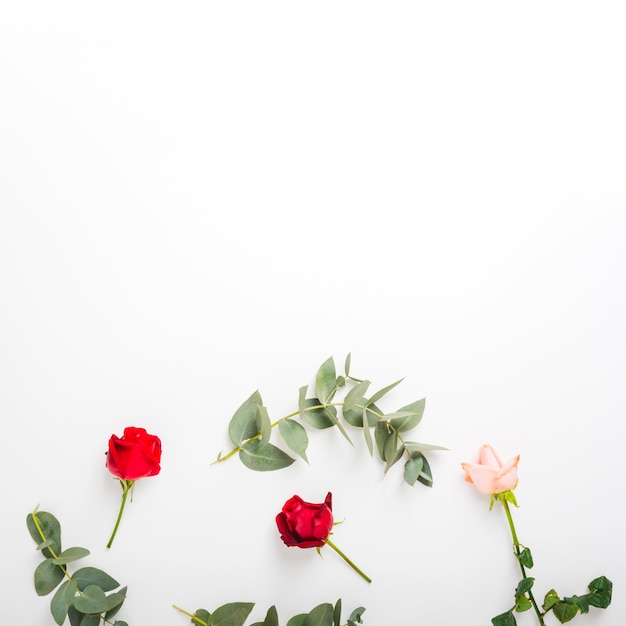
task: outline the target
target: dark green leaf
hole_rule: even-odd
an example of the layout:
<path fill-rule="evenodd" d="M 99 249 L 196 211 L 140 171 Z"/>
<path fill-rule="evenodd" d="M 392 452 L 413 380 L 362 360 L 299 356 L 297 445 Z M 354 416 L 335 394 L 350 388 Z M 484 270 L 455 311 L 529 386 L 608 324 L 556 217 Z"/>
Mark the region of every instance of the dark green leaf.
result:
<path fill-rule="evenodd" d="M 325 603 L 315 607 L 308 615 L 304 622 L 304 626 L 333 626 L 333 614 L 334 610 L 332 605 L 329 603 Z"/>
<path fill-rule="evenodd" d="M 105 615 L 106 619 L 110 619 L 116 615 L 119 612 L 126 597 L 127 587 L 123 587 L 119 592 L 112 593 L 107 596 L 107 611 Z"/>
<path fill-rule="evenodd" d="M 362 618 L 361 620 L 362 615 L 365 611 L 365 608 L 361 607 L 357 607 L 359 608 L 354 609 L 351 614 L 349 618 L 348 623 L 352 625 L 351 626 L 355 623 L 361 624 L 362 622 Z"/>
<path fill-rule="evenodd" d="M 570 604 L 575 604 L 579 608 L 580 612 L 584 614 L 589 612 L 589 602 L 590 594 L 579 596 L 575 595 L 571 597 L 564 597 L 563 601 Z"/>
<path fill-rule="evenodd" d="M 564 602 L 559 602 L 553 606 L 553 612 L 556 618 L 562 623 L 568 622 L 575 617 L 579 609 L 575 604 L 571 604 Z"/>
<path fill-rule="evenodd" d="M 50 542 L 49 547 L 42 549 L 42 554 L 48 558 L 54 556 L 53 553 L 57 555 L 61 552 L 61 529 L 60 524 L 55 516 L 45 511 L 35 512 L 40 531 L 37 527 L 33 518 L 33 514 L 27 515 L 27 527 L 30 534 L 33 539 L 38 546 L 46 541 Z"/>
<path fill-rule="evenodd" d="M 315 383 L 316 387 L 316 394 L 323 404 L 327 404 L 332 398 L 334 394 L 336 385 L 336 369 L 332 355 L 321 365 L 316 375 Z"/>
<path fill-rule="evenodd" d="M 374 433 L 374 437 L 378 453 L 382 461 L 386 461 L 385 454 L 385 444 L 388 438 L 392 436 L 394 431 L 392 431 L 389 425 L 386 421 L 382 420 L 376 424 Z"/>
<path fill-rule="evenodd" d="M 291 450 L 303 458 L 308 464 L 308 460 L 306 454 L 306 450 L 309 442 L 307 433 L 303 426 L 294 420 L 288 419 L 284 419 L 278 422 L 278 428 L 281 435 Z"/>
<path fill-rule="evenodd" d="M 610 591 L 599 591 L 589 595 L 589 604 L 595 607 L 604 609 L 608 607 L 611 603 L 611 595 L 612 595 Z"/>
<path fill-rule="evenodd" d="M 128 626 L 127 622 L 119 620 L 117 620 L 114 622 L 114 626 Z"/>
<path fill-rule="evenodd" d="M 370 404 L 375 402 L 381 398 L 385 395 L 396 386 L 404 380 L 404 377 L 387 386 L 374 393 L 369 399 Z"/>
<path fill-rule="evenodd" d="M 521 580 L 518 585 L 515 594 L 523 594 L 529 592 L 532 587 L 534 583 L 534 578 L 528 577 Z"/>
<path fill-rule="evenodd" d="M 251 440 L 239 451 L 239 456 L 243 464 L 250 469 L 257 471 L 271 471 L 284 468 L 292 464 L 295 460 L 273 444 L 269 443 L 265 443 L 259 440 Z"/>
<path fill-rule="evenodd" d="M 50 609 L 54 620 L 59 626 L 62 626 L 67 616 L 69 608 L 75 596 L 77 588 L 76 581 L 72 580 L 67 580 L 59 587 L 51 601 Z"/>
<path fill-rule="evenodd" d="M 261 626 L 279 626 L 278 614 L 275 606 L 271 606 L 268 610 L 265 618 Z"/>
<path fill-rule="evenodd" d="M 53 563 L 59 565 L 63 565 L 71 562 L 76 561 L 89 555 L 90 551 L 84 548 L 80 547 L 72 547 L 65 550 L 56 558 L 52 559 Z"/>
<path fill-rule="evenodd" d="M 313 427 L 317 429 L 325 429 L 333 426 L 337 424 L 336 413 L 336 408 L 331 406 L 323 407 L 318 398 L 307 398 L 304 402 L 305 409 L 303 415 L 305 420 Z"/>
<path fill-rule="evenodd" d="M 308 614 L 299 614 L 289 619 L 286 626 L 303 626 L 308 616 Z"/>
<path fill-rule="evenodd" d="M 341 599 L 338 599 L 335 605 L 333 613 L 333 626 L 341 626 L 341 613 L 342 603 Z"/>
<path fill-rule="evenodd" d="M 76 571 L 72 577 L 77 583 L 79 591 L 84 591 L 88 585 L 96 585 L 106 592 L 111 591 L 119 586 L 119 582 L 101 570 L 91 567 L 85 567 Z"/>
<path fill-rule="evenodd" d="M 37 595 L 42 596 L 46 595 L 52 592 L 64 577 L 64 570 L 59 566 L 54 564 L 51 559 L 47 559 L 41 562 L 37 567 L 34 574 L 34 584 Z"/>
<path fill-rule="evenodd" d="M 83 618 L 83 614 L 77 611 L 73 605 L 69 607 L 68 614 L 69 621 L 71 626 L 79 626 Z"/>
<path fill-rule="evenodd" d="M 254 603 L 249 603 L 235 602 L 233 603 L 225 604 L 214 611 L 211 617 L 211 626 L 243 626 L 243 625 L 252 609 L 254 607 Z"/>
<path fill-rule="evenodd" d="M 252 437 L 256 436 L 259 432 L 256 419 L 257 413 L 257 407 L 263 404 L 259 391 L 255 391 L 251 395 L 236 411 L 229 424 L 228 431 L 230 439 L 234 446 L 240 446 L 242 442 Z"/>
<path fill-rule="evenodd" d="M 266 407 L 258 404 L 257 411 L 256 424 L 258 431 L 261 435 L 261 440 L 266 443 L 268 443 L 270 439 L 272 426 Z"/>
<path fill-rule="evenodd" d="M 494 626 L 516 626 L 517 623 L 512 610 L 506 612 L 495 617 L 491 621 Z"/>
<path fill-rule="evenodd" d="M 211 615 L 208 610 L 203 609 L 199 609 L 194 613 L 196 619 L 191 619 L 192 623 L 198 623 L 197 620 L 199 620 L 207 624 L 211 623 L 210 622 Z"/>
<path fill-rule="evenodd" d="M 558 603 L 560 599 L 558 595 L 554 589 L 552 589 L 545 594 L 543 605 L 543 609 L 547 611 L 553 606 Z"/>
<path fill-rule="evenodd" d="M 80 622 L 80 626 L 99 626 L 100 622 L 100 615 L 96 614 L 87 614 L 82 617 Z"/>
<path fill-rule="evenodd" d="M 346 422 L 355 427 L 360 428 L 363 426 L 363 412 L 362 408 L 357 407 L 347 410 L 344 407 L 343 416 Z M 375 427 L 379 421 L 382 414 L 379 408 L 375 405 L 367 405 L 367 421 L 370 427 Z"/>
<path fill-rule="evenodd" d="M 84 589 L 83 593 L 75 598 L 74 603 L 75 608 L 82 613 L 91 614 L 99 614 L 107 610 L 107 599 L 103 590 L 98 585 L 89 585 Z"/>
<path fill-rule="evenodd" d="M 612 592 L 612 583 L 607 577 L 602 576 L 597 578 L 596 578 L 589 583 L 588 587 L 591 592 L 594 593 L 597 591 L 605 591 Z"/>
<path fill-rule="evenodd" d="M 532 568 L 534 563 L 533 562 L 532 556 L 531 552 L 529 548 L 525 547 L 521 552 L 519 556 L 519 560 L 521 564 L 527 568 Z"/>
<path fill-rule="evenodd" d="M 412 486 L 414 485 L 423 469 L 424 463 L 424 457 L 420 455 L 420 456 L 411 457 L 405 464 L 404 469 L 404 478 L 407 483 Z"/>
<path fill-rule="evenodd" d="M 358 405 L 363 405 L 366 403 L 364 396 L 371 382 L 366 380 L 360 382 L 353 387 L 345 396 L 343 405 L 344 419 L 345 417 L 345 412 L 350 411 Z"/>

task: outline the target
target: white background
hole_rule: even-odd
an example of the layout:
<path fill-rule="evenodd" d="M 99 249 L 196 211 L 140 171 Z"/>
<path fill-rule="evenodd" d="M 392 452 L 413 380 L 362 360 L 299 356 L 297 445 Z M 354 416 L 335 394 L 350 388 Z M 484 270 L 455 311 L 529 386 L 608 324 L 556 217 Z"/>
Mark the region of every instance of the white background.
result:
<path fill-rule="evenodd" d="M 211 609 L 230 601 L 255 601 L 251 624 L 276 603 L 281 621 L 341 596 L 346 611 L 363 604 L 367 626 L 411 623 L 480 626 L 508 608 L 519 577 L 503 512 L 463 481 L 460 462 L 474 459 L 480 443 L 491 442 L 505 458 L 521 453 L 516 520 L 521 541 L 533 549 L 538 598 L 554 586 L 562 595 L 583 594 L 590 579 L 604 574 L 616 583 L 613 606 L 576 619 L 589 626 L 621 624 L 626 606 L 624 470 L 626 342 L 626 151 L 626 10 L 622 2 L 33 2 L 4 2 L 0 11 L 0 375 L 3 570 L 1 622 L 52 625 L 48 599 L 35 596 L 31 577 L 39 560 L 23 520 L 38 503 L 62 522 L 65 546 L 82 545 L 93 552 L 85 563 L 104 569 L 130 588 L 120 617 L 133 626 L 189 623 L 170 606 Z M 430 455 L 435 488 L 403 485 L 400 464 L 383 479 L 381 462 L 369 458 L 360 436 L 352 448 L 336 431 L 310 431 L 309 466 L 300 461 L 284 472 L 256 474 L 235 460 L 211 466 L 219 451 L 228 451 L 227 424 L 234 410 L 258 387 L 274 420 L 295 409 L 298 387 L 312 382 L 317 367 L 332 354 L 340 364 L 351 351 L 354 373 L 379 387 L 406 376 L 381 407 L 390 411 L 425 395 L 427 412 L 411 438 L 450 448 Z M 128 425 L 143 426 L 163 439 L 162 473 L 138 483 L 112 550 L 104 549 L 119 507 L 120 489 L 103 466 L 107 440 Z M 322 554 L 284 547 L 275 529 L 273 517 L 291 494 L 319 502 L 330 489 L 334 494 L 335 542 L 374 578 L 370 587 L 327 548 Z M 529 611 L 517 623 L 537 623 Z"/>

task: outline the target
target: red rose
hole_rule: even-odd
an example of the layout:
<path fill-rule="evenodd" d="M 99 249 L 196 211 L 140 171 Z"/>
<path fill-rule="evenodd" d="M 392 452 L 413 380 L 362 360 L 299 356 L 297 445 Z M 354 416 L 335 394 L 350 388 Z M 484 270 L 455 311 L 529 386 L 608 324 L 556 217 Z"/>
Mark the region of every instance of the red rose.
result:
<path fill-rule="evenodd" d="M 123 491 L 121 506 L 113 532 L 106 547 L 110 548 L 115 537 L 122 516 L 129 491 L 134 488 L 135 481 L 141 478 L 157 475 L 160 471 L 161 441 L 157 436 L 149 434 L 144 428 L 126 427 L 122 438 L 118 437 L 114 434 L 110 437 L 106 459 L 106 466 L 111 473 L 118 478 Z"/>
<path fill-rule="evenodd" d="M 329 491 L 324 502 L 319 504 L 305 502 L 299 496 L 295 495 L 286 502 L 276 518 L 276 522 L 283 542 L 288 546 L 296 546 L 302 548 L 321 547 L 325 544 L 333 526 L 332 503 L 332 495 Z"/>
<path fill-rule="evenodd" d="M 157 436 L 148 434 L 144 428 L 126 427 L 121 438 L 113 434 L 110 439 L 106 462 L 106 466 L 113 475 L 121 479 L 134 481 L 140 478 L 157 475 L 160 471 L 161 441 Z"/>

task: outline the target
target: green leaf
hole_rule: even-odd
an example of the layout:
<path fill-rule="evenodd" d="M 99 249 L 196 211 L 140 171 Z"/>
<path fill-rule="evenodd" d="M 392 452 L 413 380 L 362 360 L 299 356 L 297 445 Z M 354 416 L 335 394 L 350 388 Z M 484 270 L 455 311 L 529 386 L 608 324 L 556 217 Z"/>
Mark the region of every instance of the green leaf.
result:
<path fill-rule="evenodd" d="M 361 411 L 363 411 L 363 418 L 362 416 L 363 427 L 362 428 L 367 447 L 371 457 L 373 454 L 373 444 L 372 437 L 370 431 L 369 426 L 364 423 L 367 421 L 366 412 L 365 408 Z"/>
<path fill-rule="evenodd" d="M 410 454 L 427 451 L 440 450 L 447 450 L 447 448 L 441 446 L 416 442 L 409 442 L 405 442 L 405 446 L 407 450 Z"/>
<path fill-rule="evenodd" d="M 281 435 L 290 449 L 301 457 L 308 463 L 306 452 L 309 442 L 307 433 L 303 426 L 294 420 L 288 419 L 284 419 L 278 422 L 278 428 Z"/>
<path fill-rule="evenodd" d="M 329 603 L 325 603 L 315 607 L 308 615 L 304 622 L 304 626 L 333 626 L 333 617 L 334 611 L 333 606 Z"/>
<path fill-rule="evenodd" d="M 589 602 L 590 594 L 579 596 L 575 595 L 571 597 L 564 597 L 563 601 L 567 603 L 576 605 L 579 608 L 580 612 L 584 614 L 589 612 L 589 608 L 590 604 Z"/>
<path fill-rule="evenodd" d="M 415 426 L 421 421 L 425 408 L 425 403 L 426 399 L 422 398 L 398 409 L 398 411 L 414 413 L 418 415 L 419 417 Z"/>
<path fill-rule="evenodd" d="M 398 447 L 398 435 L 397 431 L 393 430 L 389 436 L 385 438 L 383 453 L 384 455 L 383 460 L 388 461 L 393 460 L 396 454 Z M 392 466 L 388 463 L 386 471 Z"/>
<path fill-rule="evenodd" d="M 556 604 L 561 600 L 558 595 L 554 589 L 552 589 L 545 594 L 543 605 L 543 609 L 546 611 Z"/>
<path fill-rule="evenodd" d="M 68 616 L 71 626 L 79 626 L 82 620 L 84 615 L 76 610 L 74 606 L 70 605 L 68 612 Z"/>
<path fill-rule="evenodd" d="M 308 614 L 299 614 L 289 619 L 286 626 L 303 626 L 308 616 Z"/>
<path fill-rule="evenodd" d="M 306 394 L 308 386 L 306 385 L 299 388 L 298 407 L 299 413 L 301 418 L 305 418 Z"/>
<path fill-rule="evenodd" d="M 355 626 L 356 623 L 361 624 L 362 622 L 361 618 L 364 611 L 365 613 L 365 608 L 361 607 L 357 607 L 359 608 L 354 609 L 351 614 L 348 620 L 348 624 L 351 626 Z"/>
<path fill-rule="evenodd" d="M 519 556 L 519 560 L 521 564 L 527 568 L 532 568 L 534 564 L 533 561 L 531 552 L 529 548 L 525 547 L 521 552 Z"/>
<path fill-rule="evenodd" d="M 350 367 L 351 363 L 351 353 L 348 353 L 345 360 L 344 368 L 345 376 L 349 376 Z"/>
<path fill-rule="evenodd" d="M 602 576 L 597 578 L 596 578 L 589 583 L 588 587 L 591 592 L 594 593 L 598 591 L 605 591 L 612 592 L 613 583 L 607 578 Z"/>
<path fill-rule="evenodd" d="M 535 579 L 531 577 L 526 577 L 520 581 L 516 589 L 516 594 L 523 594 L 528 592 L 532 588 Z"/>
<path fill-rule="evenodd" d="M 424 463 L 424 457 L 421 455 L 412 457 L 405 463 L 404 470 L 404 478 L 407 483 L 412 486 L 414 485 L 423 469 Z"/>
<path fill-rule="evenodd" d="M 376 424 L 374 432 L 374 437 L 378 453 L 382 461 L 386 461 L 385 456 L 385 443 L 389 437 L 391 437 L 393 432 L 387 422 L 382 420 Z"/>
<path fill-rule="evenodd" d="M 330 402 L 335 391 L 336 383 L 336 370 L 333 358 L 331 355 L 319 368 L 315 378 L 316 394 L 324 405 Z"/>
<path fill-rule="evenodd" d="M 251 395 L 236 411 L 229 424 L 228 431 L 230 439 L 234 446 L 240 446 L 242 442 L 252 437 L 256 436 L 259 432 L 256 419 L 257 413 L 257 407 L 263 404 L 259 391 L 255 391 Z"/>
<path fill-rule="evenodd" d="M 34 584 L 37 595 L 42 596 L 46 595 L 52 592 L 64 577 L 64 570 L 59 566 L 54 564 L 51 559 L 47 559 L 41 562 L 37 567 L 34 574 Z"/>
<path fill-rule="evenodd" d="M 506 501 L 510 502 L 512 504 L 516 507 L 518 507 L 518 504 L 515 495 L 512 490 L 508 490 L 504 492 L 503 493 L 504 497 Z"/>
<path fill-rule="evenodd" d="M 336 408 L 331 406 L 323 407 L 321 402 L 316 398 L 307 398 L 304 402 L 304 408 L 303 417 L 311 426 L 317 429 L 323 429 L 331 427 L 337 424 L 336 412 Z"/>
<path fill-rule="evenodd" d="M 566 602 L 559 602 L 553 606 L 553 612 L 556 618 L 562 623 L 568 622 L 575 617 L 579 609 L 575 604 L 570 604 Z"/>
<path fill-rule="evenodd" d="M 66 580 L 57 590 L 51 601 L 50 609 L 55 623 L 61 626 L 65 620 L 77 590 L 77 585 L 75 580 Z"/>
<path fill-rule="evenodd" d="M 271 606 L 268 610 L 265 618 L 261 626 L 279 626 L 278 614 L 275 606 Z"/>
<path fill-rule="evenodd" d="M 395 451 L 395 455 L 392 456 L 387 459 L 386 465 L 384 473 L 386 474 L 392 466 L 400 460 L 404 454 L 405 449 L 403 445 L 400 445 L 398 449 Z"/>
<path fill-rule="evenodd" d="M 284 468 L 292 464 L 295 460 L 273 444 L 269 443 L 265 443 L 259 440 L 251 440 L 239 451 L 239 456 L 243 464 L 250 469 L 257 471 L 272 471 Z"/>
<path fill-rule="evenodd" d="M 272 426 L 266 407 L 262 405 L 258 405 L 257 408 L 256 424 L 258 431 L 261 435 L 261 439 L 264 443 L 268 443 L 270 439 Z"/>
<path fill-rule="evenodd" d="M 114 626 L 128 626 L 127 622 L 119 620 L 117 620 L 114 622 Z"/>
<path fill-rule="evenodd" d="M 211 617 L 211 626 L 243 626 L 255 603 L 249 603 L 235 602 L 233 603 L 225 604 L 214 611 Z"/>
<path fill-rule="evenodd" d="M 358 407 L 352 408 L 347 411 L 344 406 L 343 413 L 343 417 L 347 423 L 355 427 L 360 428 L 363 426 L 363 409 Z M 379 421 L 382 413 L 376 405 L 368 404 L 367 407 L 367 421 L 370 427 L 375 427 Z"/>
<path fill-rule="evenodd" d="M 516 626 L 517 623 L 512 610 L 512 609 L 508 611 L 495 617 L 491 621 L 494 626 Z"/>
<path fill-rule="evenodd" d="M 372 395 L 369 399 L 370 404 L 375 402 L 386 394 L 404 380 L 404 377 L 387 386 L 381 389 Z"/>
<path fill-rule="evenodd" d="M 99 626 L 100 622 L 100 615 L 96 614 L 87 614 L 82 617 L 80 622 L 80 626 Z"/>
<path fill-rule="evenodd" d="M 71 562 L 76 561 L 89 555 L 90 551 L 84 548 L 80 547 L 72 547 L 65 550 L 55 558 L 52 559 L 52 562 L 58 565 L 63 565 Z"/>
<path fill-rule="evenodd" d="M 89 585 L 96 585 L 106 592 L 111 591 L 120 586 L 119 582 L 101 570 L 91 567 L 85 567 L 76 571 L 72 577 L 76 582 L 80 591 L 84 591 Z"/>
<path fill-rule="evenodd" d="M 427 459 L 423 454 L 419 453 L 423 461 L 423 468 L 419 475 L 417 481 L 428 487 L 432 487 L 433 484 L 432 473 L 430 466 Z"/>
<path fill-rule="evenodd" d="M 362 405 L 366 404 L 364 396 L 371 382 L 366 380 L 360 382 L 353 387 L 345 396 L 343 405 L 344 419 L 345 417 L 345 412 L 350 411 L 358 405 Z"/>
<path fill-rule="evenodd" d="M 207 624 L 211 623 L 210 622 L 211 615 L 208 610 L 203 609 L 199 609 L 195 612 L 194 616 L 198 619 L 196 620 L 192 619 L 192 623 L 199 623 L 197 620 L 199 620 Z"/>
<path fill-rule="evenodd" d="M 342 603 L 341 599 L 338 599 L 335 605 L 333 613 L 333 626 L 341 626 L 341 613 Z"/>
<path fill-rule="evenodd" d="M 127 587 L 123 587 L 119 592 L 112 593 L 107 596 L 107 611 L 105 615 L 105 619 L 110 619 L 116 615 L 121 608 L 123 603 L 126 599 Z"/>
<path fill-rule="evenodd" d="M 528 610 L 533 607 L 530 601 L 525 595 L 516 596 L 516 603 L 514 609 L 517 612 L 523 612 Z"/>
<path fill-rule="evenodd" d="M 33 514 L 27 515 L 27 528 L 32 538 L 38 546 L 45 542 L 50 542 L 46 548 L 42 549 L 42 554 L 47 558 L 54 557 L 53 552 L 58 555 L 61 551 L 61 530 L 60 523 L 54 515 L 44 511 L 35 512 L 40 529 L 42 530 L 41 534 L 33 518 Z"/>
<path fill-rule="evenodd" d="M 82 613 L 91 614 L 99 614 L 105 612 L 107 608 L 107 599 L 104 590 L 96 585 L 89 585 L 84 589 L 83 593 L 75 598 L 74 603 L 75 608 Z"/>

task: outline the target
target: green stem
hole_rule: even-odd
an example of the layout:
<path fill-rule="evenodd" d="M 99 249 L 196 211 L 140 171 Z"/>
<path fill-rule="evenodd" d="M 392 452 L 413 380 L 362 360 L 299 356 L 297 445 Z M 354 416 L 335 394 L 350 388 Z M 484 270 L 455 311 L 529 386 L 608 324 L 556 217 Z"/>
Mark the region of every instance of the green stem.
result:
<path fill-rule="evenodd" d="M 521 553 L 520 546 L 510 509 L 509 504 L 504 494 L 496 494 L 502 504 L 505 511 L 512 537 L 515 551 L 517 559 L 523 578 L 527 578 L 526 570 L 520 559 Z M 528 595 L 537 617 L 540 626 L 545 626 L 542 614 L 533 595 L 532 590 L 528 590 Z"/>
<path fill-rule="evenodd" d="M 325 543 L 331 547 L 334 550 L 360 575 L 369 583 L 371 583 L 371 578 L 369 577 L 350 559 L 332 542 L 327 538 Z"/>
<path fill-rule="evenodd" d="M 120 479 L 123 491 L 121 505 L 115 525 L 111 536 L 106 548 L 110 549 L 114 539 L 120 523 L 126 502 L 128 494 L 131 488 L 135 481 L 128 481 Z"/>
<path fill-rule="evenodd" d="M 175 605 L 172 605 L 174 609 L 191 618 L 192 621 L 203 626 L 209 626 L 208 624 L 194 615 L 183 609 Z"/>

